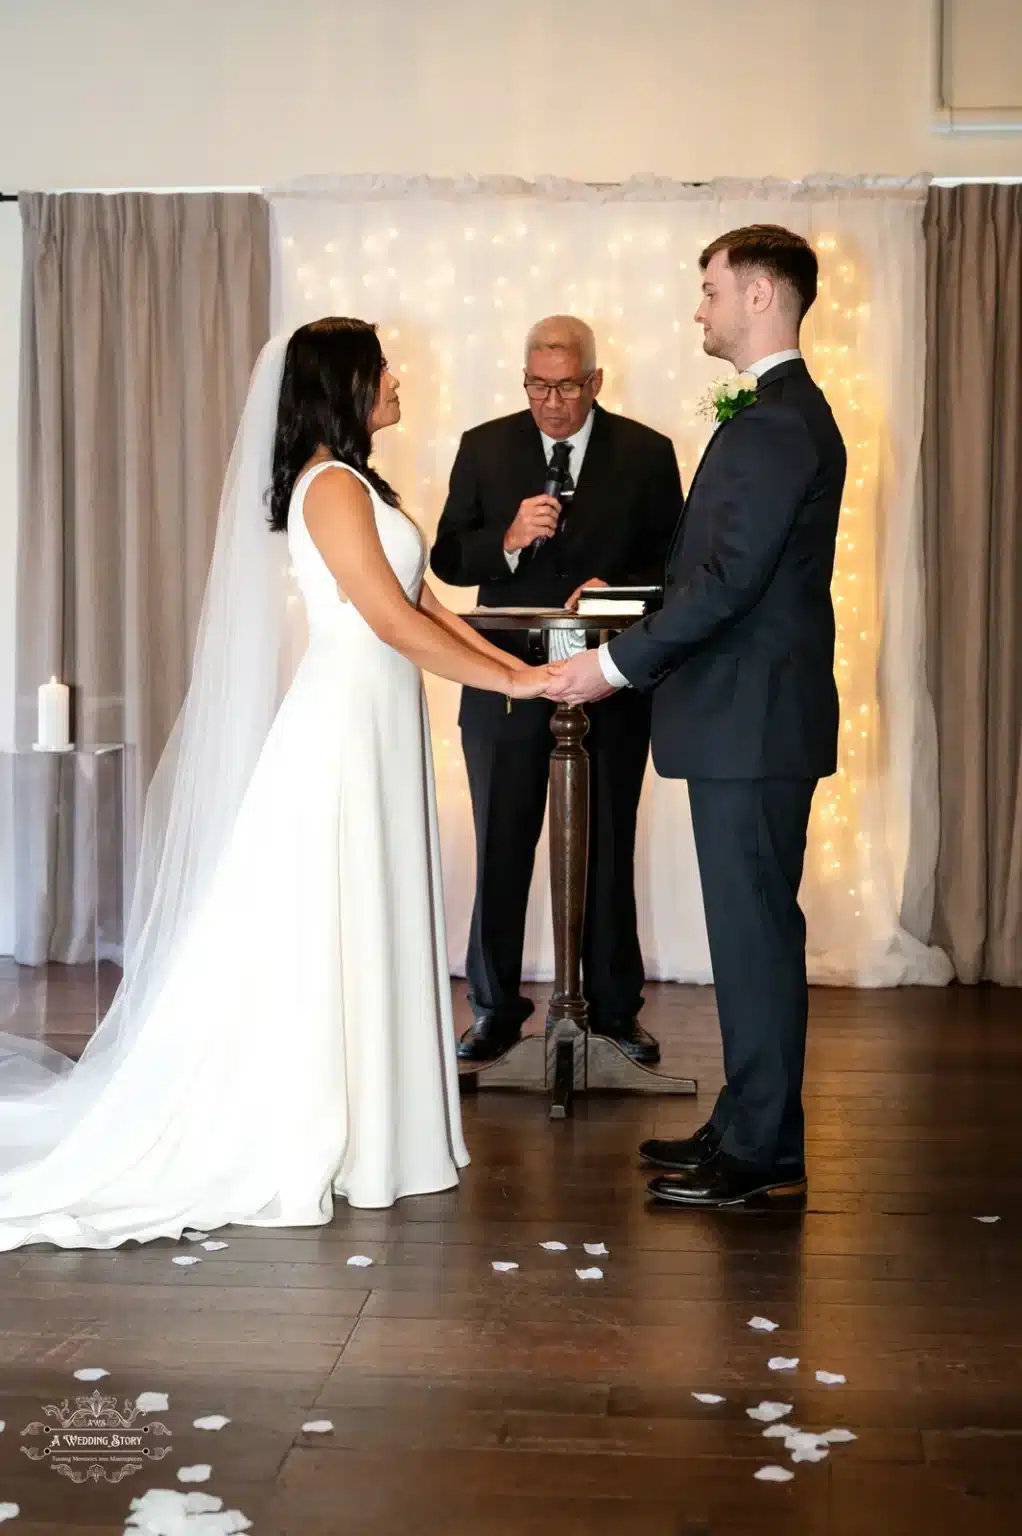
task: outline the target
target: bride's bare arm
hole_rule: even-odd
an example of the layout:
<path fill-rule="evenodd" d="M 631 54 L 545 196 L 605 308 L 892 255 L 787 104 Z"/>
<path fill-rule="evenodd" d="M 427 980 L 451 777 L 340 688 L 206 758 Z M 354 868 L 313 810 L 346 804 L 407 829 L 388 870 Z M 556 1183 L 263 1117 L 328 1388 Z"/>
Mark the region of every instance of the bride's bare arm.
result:
<path fill-rule="evenodd" d="M 370 497 L 359 479 L 339 466 L 319 474 L 309 487 L 303 504 L 306 527 L 344 597 L 351 601 L 379 638 L 425 670 L 453 681 L 519 698 L 538 697 L 549 680 L 547 667 L 515 668 L 507 655 L 491 647 L 492 655 L 482 653 L 413 605 L 398 582 L 380 543 Z"/>
<path fill-rule="evenodd" d="M 488 656 L 515 671 L 524 670 L 528 664 L 516 656 L 510 655 L 494 645 L 470 625 L 459 615 L 444 606 L 424 580 L 420 593 L 419 608 L 435 622 L 463 643 L 484 656 Z"/>

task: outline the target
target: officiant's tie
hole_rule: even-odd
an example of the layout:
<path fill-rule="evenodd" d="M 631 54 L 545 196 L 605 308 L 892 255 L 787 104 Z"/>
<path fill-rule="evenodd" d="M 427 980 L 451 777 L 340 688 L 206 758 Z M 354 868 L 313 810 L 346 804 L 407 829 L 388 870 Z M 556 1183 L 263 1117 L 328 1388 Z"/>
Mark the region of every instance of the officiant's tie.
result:
<path fill-rule="evenodd" d="M 556 482 L 557 489 L 552 492 L 560 500 L 563 510 L 574 495 L 574 482 L 569 468 L 572 445 L 560 440 L 552 448 L 548 469 L 547 485 Z M 548 632 L 548 659 L 555 661 L 567 660 L 587 647 L 584 633 L 553 630 Z M 558 533 L 562 532 L 562 525 L 558 524 Z"/>
<path fill-rule="evenodd" d="M 570 460 L 573 446 L 568 442 L 560 441 L 555 443 L 552 449 L 548 469 L 548 481 L 556 482 L 556 488 L 552 492 L 562 503 L 572 498 L 575 488 L 570 469 Z"/>

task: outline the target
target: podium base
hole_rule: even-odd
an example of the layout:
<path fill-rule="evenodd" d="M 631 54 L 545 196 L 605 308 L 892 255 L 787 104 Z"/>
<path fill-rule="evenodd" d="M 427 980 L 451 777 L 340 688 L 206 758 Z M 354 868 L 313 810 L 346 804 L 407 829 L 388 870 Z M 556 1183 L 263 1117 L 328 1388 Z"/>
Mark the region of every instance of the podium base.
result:
<path fill-rule="evenodd" d="M 616 1043 L 606 1037 L 583 1031 L 573 1033 L 549 1031 L 546 1035 L 526 1035 L 495 1061 L 478 1066 L 463 1066 L 460 1076 L 474 1088 L 522 1090 L 532 1092 L 550 1092 L 550 1119 L 563 1119 L 570 1115 L 574 1096 L 589 1091 L 611 1091 L 663 1095 L 695 1095 L 699 1089 L 695 1079 L 672 1076 L 637 1064 Z"/>

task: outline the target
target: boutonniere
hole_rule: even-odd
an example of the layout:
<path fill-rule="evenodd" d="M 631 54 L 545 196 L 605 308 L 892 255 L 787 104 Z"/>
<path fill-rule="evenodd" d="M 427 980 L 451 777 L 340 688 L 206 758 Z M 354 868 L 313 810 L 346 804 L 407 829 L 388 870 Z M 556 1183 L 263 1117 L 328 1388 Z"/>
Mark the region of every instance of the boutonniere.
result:
<path fill-rule="evenodd" d="M 705 417 L 713 417 L 719 424 L 730 420 L 757 400 L 757 380 L 753 374 L 740 374 L 732 378 L 718 381 L 711 386 L 699 407 L 699 414 Z"/>

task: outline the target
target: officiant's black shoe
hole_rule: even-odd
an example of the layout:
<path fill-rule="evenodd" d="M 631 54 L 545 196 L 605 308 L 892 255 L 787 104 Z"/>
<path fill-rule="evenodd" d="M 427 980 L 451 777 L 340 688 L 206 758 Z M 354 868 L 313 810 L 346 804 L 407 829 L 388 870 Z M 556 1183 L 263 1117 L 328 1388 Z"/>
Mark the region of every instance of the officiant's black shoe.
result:
<path fill-rule="evenodd" d="M 660 1047 L 656 1039 L 633 1018 L 613 1020 L 590 1019 L 589 1026 L 591 1034 L 601 1036 L 612 1041 L 636 1063 L 646 1067 L 658 1066 L 661 1058 Z"/>
<path fill-rule="evenodd" d="M 489 1017 L 479 1017 L 460 1039 L 456 1051 L 458 1062 L 486 1063 L 497 1059 L 521 1039 L 521 1026 L 517 1023 L 510 1023 Z"/>
<path fill-rule="evenodd" d="M 675 1171 L 686 1171 L 699 1169 L 716 1154 L 719 1144 L 719 1138 L 713 1126 L 708 1123 L 698 1129 L 691 1137 L 677 1140 L 648 1140 L 639 1145 L 639 1155 L 646 1163 L 659 1168 Z"/>
<path fill-rule="evenodd" d="M 806 1192 L 805 1170 L 796 1165 L 763 1168 L 737 1160 L 719 1151 L 714 1157 L 699 1168 L 680 1173 L 659 1175 L 648 1183 L 649 1193 L 659 1202 L 692 1208 L 719 1209 L 755 1204 L 800 1203 Z"/>

